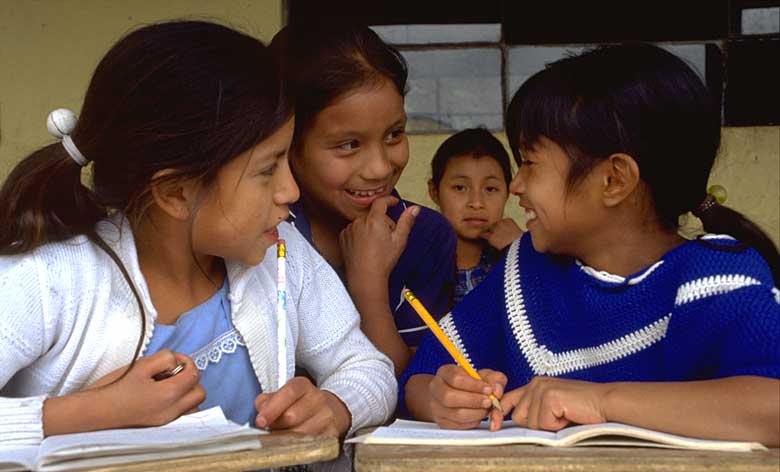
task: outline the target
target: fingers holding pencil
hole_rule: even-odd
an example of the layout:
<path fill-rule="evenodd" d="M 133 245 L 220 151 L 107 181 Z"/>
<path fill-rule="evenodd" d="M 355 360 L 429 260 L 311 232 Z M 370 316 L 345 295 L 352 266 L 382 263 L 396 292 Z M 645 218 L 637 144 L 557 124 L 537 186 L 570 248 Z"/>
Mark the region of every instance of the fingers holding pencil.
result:
<path fill-rule="evenodd" d="M 489 369 L 483 369 L 478 372 L 483 380 L 492 387 L 491 401 L 494 401 L 493 407 L 489 413 L 489 422 L 491 431 L 497 431 L 501 425 L 506 412 L 502 406 L 500 401 L 504 396 L 505 388 L 508 382 L 506 375 L 498 371 L 494 371 Z"/>
<path fill-rule="evenodd" d="M 493 408 L 490 398 L 494 393 L 503 394 L 503 386 L 501 382 L 506 383 L 505 376 L 499 372 L 491 371 L 486 369 L 480 372 L 493 382 L 498 382 L 498 389 L 484 380 L 476 379 L 470 376 L 461 368 L 455 365 L 446 365 L 441 367 L 429 385 L 431 396 L 431 411 L 435 420 L 441 427 L 453 429 L 468 429 L 476 426 L 486 417 Z"/>
<path fill-rule="evenodd" d="M 449 429 L 469 429 L 477 426 L 486 415 L 492 406 L 486 392 L 491 388 L 482 381 L 471 377 L 462 369 L 455 364 L 441 366 L 429 385 L 431 402 L 430 409 L 434 420 L 441 427 Z"/>
<path fill-rule="evenodd" d="M 469 375 L 462 369 L 455 365 L 447 365 L 441 367 L 437 373 L 448 385 L 455 389 L 480 393 L 484 395 L 495 396 L 500 399 L 503 394 L 503 388 L 507 382 L 506 376 L 500 372 L 488 369 L 482 369 L 478 372 L 479 378 L 475 378 Z"/>
<path fill-rule="evenodd" d="M 482 369 L 478 371 L 478 373 L 484 382 L 488 384 L 491 388 L 491 397 L 495 397 L 496 401 L 491 398 L 494 407 L 499 411 L 503 411 L 502 407 L 494 405 L 503 397 L 504 389 L 508 381 L 506 375 L 501 372 L 489 369 Z"/>
<path fill-rule="evenodd" d="M 479 374 L 448 337 L 442 330 L 427 310 L 412 292 L 408 289 L 403 291 L 403 295 L 416 312 L 425 323 L 441 344 L 448 352 L 460 367 L 472 378 L 478 381 L 482 380 Z M 488 393 L 492 407 L 502 412 L 502 409 L 499 400 L 493 393 Z M 503 385 L 506 385 L 506 377 L 501 374 L 504 379 Z"/>

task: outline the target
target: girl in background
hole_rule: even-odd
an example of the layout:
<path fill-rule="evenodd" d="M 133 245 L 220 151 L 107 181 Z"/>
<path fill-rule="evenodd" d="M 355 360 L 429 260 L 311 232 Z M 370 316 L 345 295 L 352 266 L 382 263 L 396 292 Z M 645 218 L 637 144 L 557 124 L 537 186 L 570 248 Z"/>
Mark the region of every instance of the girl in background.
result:
<path fill-rule="evenodd" d="M 0 414 L 0 445 L 35 445 L 49 435 L 114 428 L 151 426 L 166 423 L 193 409 L 219 405 L 231 420 L 274 429 L 340 436 L 357 427 L 384 422 L 394 410 L 396 385 L 390 362 L 359 331 L 359 316 L 335 273 L 284 219 L 299 193 L 288 166 L 287 155 L 294 126 L 292 109 L 281 93 L 278 71 L 268 49 L 254 38 L 209 22 L 185 21 L 146 26 L 124 37 L 101 59 L 89 86 L 77 125 L 66 115 L 53 115 L 50 124 L 63 140 L 40 149 L 18 163 L 0 189 Z M 276 260 L 273 249 L 280 236 L 287 241 L 287 352 L 290 378 L 296 361 L 310 372 L 315 382 L 295 377 L 276 390 Z M 82 186 L 81 170 L 90 160 L 93 164 L 93 186 Z M 183 365 L 177 376 L 162 377 Z"/>
<path fill-rule="evenodd" d="M 451 308 L 455 268 L 455 234 L 446 220 L 436 212 L 402 200 L 394 188 L 409 158 L 404 101 L 407 74 L 406 65 L 401 55 L 365 26 L 293 24 L 284 28 L 274 37 L 271 46 L 281 63 L 285 84 L 295 96 L 296 125 L 291 150 L 291 168 L 301 190 L 301 200 L 291 207 L 296 227 L 342 277 L 361 315 L 361 328 L 376 346 L 392 359 L 397 373 L 401 372 L 427 328 L 403 299 L 401 293 L 404 288 L 412 290 L 438 319 Z"/>
<path fill-rule="evenodd" d="M 525 82 L 512 100 L 507 116 L 507 136 L 521 168 L 510 186 L 526 213 L 528 233 L 511 245 L 505 260 L 439 324 L 480 371 L 483 381 L 471 379 L 431 337 L 424 341 L 400 381 L 403 403 L 416 418 L 435 421 L 444 428 L 471 428 L 489 413 L 493 430 L 501 426 L 502 413 L 490 410 L 489 393 L 495 394 L 515 423 L 536 429 L 557 430 L 571 423 L 585 424 L 615 421 L 692 437 L 756 441 L 776 447 L 780 444 L 780 255 L 770 240 L 742 215 L 717 203 L 705 190 L 720 139 L 720 117 L 698 75 L 675 55 L 652 45 L 635 44 L 601 48 L 554 63 Z M 700 218 L 709 233 L 691 241 L 677 234 L 678 217 L 691 211 Z"/>
<path fill-rule="evenodd" d="M 455 304 L 461 300 L 486 277 L 488 273 L 501 257 L 503 250 L 523 233 L 511 218 L 503 218 L 503 212 L 508 196 L 508 186 L 512 178 L 509 157 L 501 142 L 484 128 L 473 128 L 461 131 L 447 138 L 437 150 L 431 163 L 432 177 L 428 182 L 429 195 L 452 225 L 458 237 L 456 254 L 457 276 L 455 291 Z"/>

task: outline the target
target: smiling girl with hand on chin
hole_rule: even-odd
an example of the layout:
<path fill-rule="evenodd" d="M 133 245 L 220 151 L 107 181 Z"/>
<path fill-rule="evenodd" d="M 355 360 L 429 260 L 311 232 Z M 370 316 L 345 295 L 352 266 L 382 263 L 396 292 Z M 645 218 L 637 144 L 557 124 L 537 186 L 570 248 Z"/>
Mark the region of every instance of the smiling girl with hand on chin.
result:
<path fill-rule="evenodd" d="M 404 101 L 407 74 L 406 65 L 401 55 L 366 26 L 294 24 L 286 27 L 275 36 L 271 45 L 281 63 L 285 83 L 295 97 L 296 125 L 291 152 L 292 171 L 301 189 L 301 200 L 291 207 L 295 225 L 342 277 L 361 315 L 361 328 L 376 346 L 393 360 L 397 374 L 401 372 L 427 328 L 400 294 L 405 287 L 412 290 L 437 319 L 451 309 L 455 274 L 455 234 L 445 218 L 433 211 L 402 200 L 394 188 L 409 158 Z"/>

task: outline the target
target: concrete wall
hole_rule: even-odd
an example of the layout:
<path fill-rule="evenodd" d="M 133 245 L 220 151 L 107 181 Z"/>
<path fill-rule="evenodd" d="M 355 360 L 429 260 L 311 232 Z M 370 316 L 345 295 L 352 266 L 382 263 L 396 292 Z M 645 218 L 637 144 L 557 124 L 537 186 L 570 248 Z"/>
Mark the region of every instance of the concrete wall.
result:
<path fill-rule="evenodd" d="M 124 33 L 140 24 L 175 18 L 209 19 L 233 26 L 267 42 L 282 25 L 282 0 L 122 0 L 0 0 L 0 179 L 21 157 L 52 140 L 45 127 L 45 118 L 52 109 L 65 106 L 78 112 L 92 71 L 106 50 Z M 729 194 L 727 204 L 751 217 L 770 234 L 776 243 L 780 244 L 780 127 L 723 128 L 723 148 L 710 181 L 724 186 Z M 430 206 L 426 185 L 431 157 L 446 135 L 410 135 L 411 160 L 398 187 L 405 197 Z M 514 198 L 509 199 L 506 213 L 522 223 L 523 218 Z"/>

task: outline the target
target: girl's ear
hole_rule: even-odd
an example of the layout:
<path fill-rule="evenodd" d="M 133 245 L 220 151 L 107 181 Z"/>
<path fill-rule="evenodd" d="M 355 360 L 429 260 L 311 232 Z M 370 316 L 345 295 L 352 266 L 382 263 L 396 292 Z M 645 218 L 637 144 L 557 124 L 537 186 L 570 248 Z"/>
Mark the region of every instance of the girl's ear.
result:
<path fill-rule="evenodd" d="M 194 179 L 172 178 L 166 178 L 175 173 L 174 169 L 164 169 L 157 172 L 153 175 L 151 186 L 151 192 L 154 202 L 161 210 L 175 219 L 180 220 L 187 220 L 191 217 L 196 206 L 196 202 L 199 188 L 198 182 Z"/>
<path fill-rule="evenodd" d="M 440 206 L 438 195 L 438 190 L 432 179 L 428 179 L 428 192 L 430 197 L 434 203 L 438 206 Z"/>
<path fill-rule="evenodd" d="M 640 182 L 640 173 L 638 164 L 632 156 L 624 153 L 616 153 L 609 156 L 609 158 L 601 163 L 602 171 L 602 197 L 605 205 L 609 207 L 616 206 L 632 194 Z"/>

